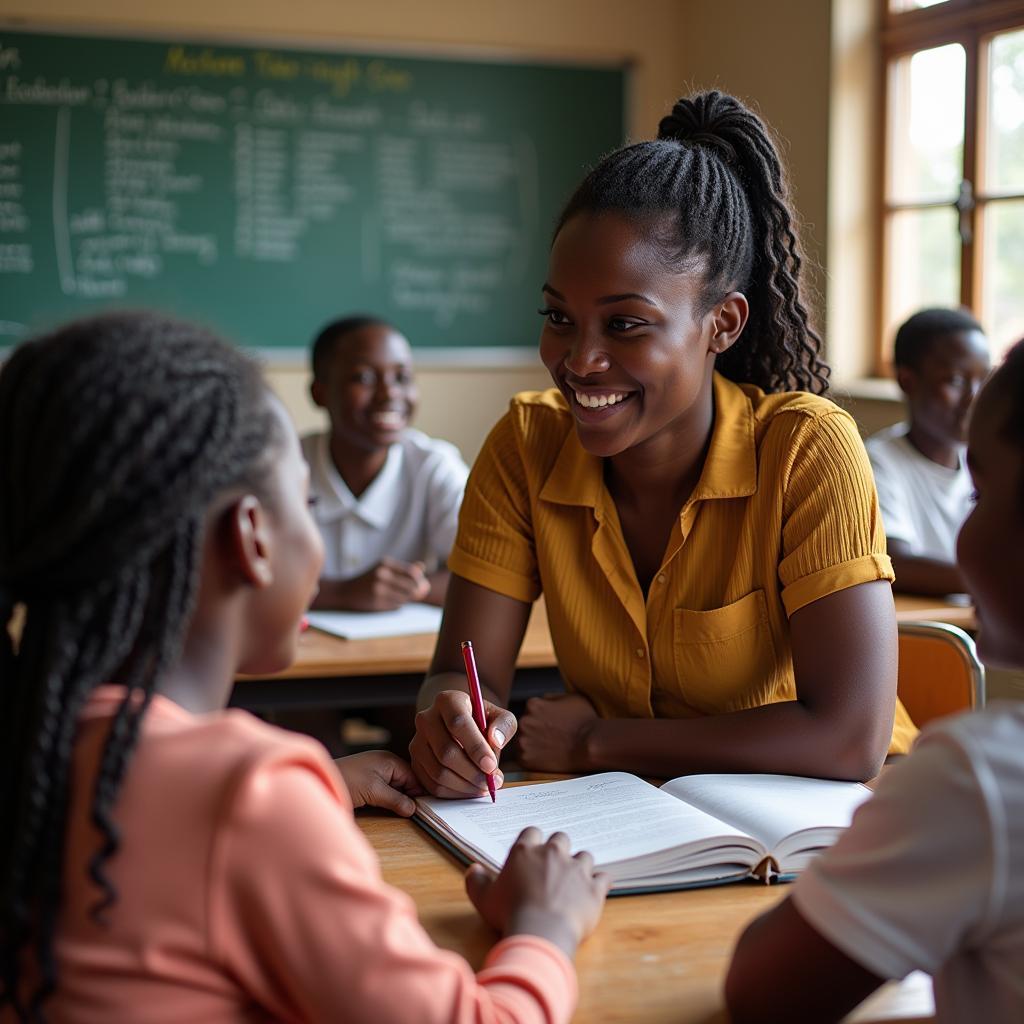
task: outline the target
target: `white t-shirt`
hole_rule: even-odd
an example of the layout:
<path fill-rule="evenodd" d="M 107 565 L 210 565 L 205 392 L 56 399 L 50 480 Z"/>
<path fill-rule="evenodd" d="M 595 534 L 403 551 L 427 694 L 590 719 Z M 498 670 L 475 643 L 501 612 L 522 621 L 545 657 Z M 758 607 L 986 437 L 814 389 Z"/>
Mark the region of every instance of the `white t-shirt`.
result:
<path fill-rule="evenodd" d="M 852 959 L 882 978 L 898 980 L 917 968 L 934 976 L 937 1021 L 970 1024 L 1024 1021 L 1024 703 L 999 702 L 982 711 L 945 719 L 924 730 L 911 756 L 884 774 L 874 797 L 856 811 L 851 827 L 837 844 L 812 863 L 795 885 L 792 898 L 798 911 L 821 935 Z"/>
<path fill-rule="evenodd" d="M 953 470 L 935 463 L 920 453 L 907 438 L 908 425 L 904 423 L 884 430 L 866 440 L 865 444 L 873 469 L 886 538 L 908 543 L 912 554 L 951 562 L 955 561 L 955 540 L 960 527 L 970 511 L 972 483 L 961 451 L 958 468 Z"/>
<path fill-rule="evenodd" d="M 428 573 L 444 566 L 454 541 L 459 509 L 469 470 L 454 445 L 408 428 L 399 441 L 390 447 L 384 466 L 360 497 L 356 498 L 342 479 L 331 458 L 328 432 L 303 437 L 302 450 L 311 470 L 311 493 L 318 499 L 312 510 L 325 544 L 324 578 L 347 579 L 362 575 L 386 556 L 408 562 L 423 561 Z"/>

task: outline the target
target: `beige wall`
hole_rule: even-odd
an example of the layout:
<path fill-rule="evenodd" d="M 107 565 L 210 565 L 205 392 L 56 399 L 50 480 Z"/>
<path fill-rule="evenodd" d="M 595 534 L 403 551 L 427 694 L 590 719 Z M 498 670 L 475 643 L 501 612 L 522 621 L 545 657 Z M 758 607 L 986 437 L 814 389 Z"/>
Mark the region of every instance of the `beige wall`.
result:
<path fill-rule="evenodd" d="M 810 280 L 817 294 L 815 322 L 823 329 L 825 310 L 823 273 L 827 241 L 830 47 L 830 3 L 826 0 L 689 0 L 683 5 L 684 21 L 680 57 L 681 78 L 690 89 L 716 87 L 741 97 L 760 113 L 780 138 L 801 225 L 801 240 L 813 266 Z"/>
<path fill-rule="evenodd" d="M 823 266 L 830 253 L 838 263 L 850 237 L 848 220 L 841 221 L 843 245 L 837 253 L 829 229 L 829 144 L 833 122 L 829 105 L 834 33 L 839 40 L 838 54 L 858 36 L 850 10 L 878 6 L 871 0 L 833 0 L 839 14 L 833 25 L 830 0 L 631 0 L 518 0 L 514 4 L 488 0 L 380 0 L 370 3 L 353 0 L 176 0 L 172 3 L 139 4 L 138 0 L 0 0 L 0 16 L 57 27 L 88 27 L 102 30 L 171 31 L 274 40 L 310 40 L 321 46 L 368 45 L 489 48 L 541 56 L 623 58 L 632 64 L 628 130 L 633 138 L 648 137 L 676 97 L 692 88 L 719 86 L 752 102 L 782 138 L 806 248 L 814 264 Z M 471 460 L 487 431 L 517 389 L 546 386 L 546 374 L 537 363 L 516 367 L 420 367 L 422 402 L 418 425 L 428 432 L 451 438 Z M 811 277 L 818 293 L 817 322 L 822 325 L 833 294 L 842 295 L 837 322 L 847 326 L 828 347 L 840 380 L 862 373 L 864 291 L 827 289 L 825 274 L 816 268 Z M 305 361 L 270 367 L 269 379 L 284 397 L 301 430 L 319 424 L 320 416 L 307 399 Z M 856 205 L 850 215 L 844 206 L 833 216 L 857 217 Z M 844 283 L 857 267 L 842 270 Z"/>

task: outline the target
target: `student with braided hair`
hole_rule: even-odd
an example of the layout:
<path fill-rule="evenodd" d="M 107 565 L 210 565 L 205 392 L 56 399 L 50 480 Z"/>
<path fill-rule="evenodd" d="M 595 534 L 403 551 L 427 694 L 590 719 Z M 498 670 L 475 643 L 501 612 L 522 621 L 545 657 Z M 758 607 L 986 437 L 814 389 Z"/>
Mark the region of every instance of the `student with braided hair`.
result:
<path fill-rule="evenodd" d="M 868 462 L 852 418 L 822 396 L 829 380 L 800 290 L 801 263 L 780 160 L 764 124 L 735 98 L 712 91 L 679 101 L 660 125 L 658 139 L 625 147 L 604 158 L 572 195 L 554 233 L 544 297 L 540 353 L 557 387 L 516 397 L 487 440 L 470 475 L 452 555 L 444 620 L 410 749 L 414 771 L 428 791 L 451 798 L 479 794 L 503 747 L 518 729 L 520 759 L 527 769 L 564 772 L 622 769 L 665 778 L 698 771 L 757 771 L 855 779 L 875 776 L 887 752 L 906 752 L 915 729 L 896 700 L 896 633 L 889 562 Z M 516 655 L 533 601 L 543 592 L 566 696 L 532 700 L 519 723 L 507 708 Z M 489 692 L 486 736 L 475 728 L 458 663 L 459 639 L 473 638 L 481 680 Z"/>
<path fill-rule="evenodd" d="M 410 901 L 384 884 L 374 855 L 352 820 L 351 807 L 370 803 L 409 815 L 418 788 L 407 763 L 383 751 L 330 762 L 320 745 L 225 708 L 236 671 L 273 672 L 290 663 L 302 614 L 316 588 L 324 550 L 307 504 L 309 472 L 286 414 L 250 361 L 200 328 L 154 315 L 125 313 L 81 321 L 19 347 L 0 371 L 0 940 L 0 1021 L 199 1021 L 568 1021 L 574 1007 L 575 979 L 569 956 L 596 921 L 607 884 L 586 855 L 569 857 L 567 838 L 525 831 L 498 877 L 471 870 L 466 890 L 486 920 L 505 934 L 478 977 L 463 960 L 434 946 L 418 924 Z M 8 631 L 16 605 L 25 619 L 16 643 Z"/>

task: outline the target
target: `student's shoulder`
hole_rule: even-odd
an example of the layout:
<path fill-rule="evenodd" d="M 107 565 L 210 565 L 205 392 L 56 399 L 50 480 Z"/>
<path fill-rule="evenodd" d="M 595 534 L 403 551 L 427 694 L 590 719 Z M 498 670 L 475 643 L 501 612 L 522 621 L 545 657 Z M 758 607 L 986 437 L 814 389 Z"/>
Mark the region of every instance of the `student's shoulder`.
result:
<path fill-rule="evenodd" d="M 459 448 L 450 442 L 440 438 L 433 437 L 415 428 L 407 428 L 403 433 L 400 441 L 405 459 L 412 465 L 417 467 L 425 464 L 436 465 L 448 465 L 466 467 Z"/>
<path fill-rule="evenodd" d="M 324 442 L 324 439 L 328 437 L 328 432 L 324 431 L 317 431 L 300 436 L 300 445 L 303 455 L 307 462 L 312 463 L 313 458 L 319 451 Z"/>
<path fill-rule="evenodd" d="M 901 422 L 885 428 L 869 436 L 865 441 L 865 446 L 873 462 L 886 462 L 902 459 L 906 451 L 906 437 L 908 429 L 908 423 Z"/>
<path fill-rule="evenodd" d="M 1024 814 L 1024 759 L 1019 755 L 1024 746 L 1024 703 L 1015 701 L 996 701 L 979 711 L 966 712 L 938 720 L 924 729 L 918 741 L 918 748 L 943 748 L 957 750 L 971 766 L 974 773 L 988 782 L 1013 792 L 1020 811 Z"/>
<path fill-rule="evenodd" d="M 200 717 L 189 730 L 179 752 L 189 758 L 192 771 L 200 770 L 206 783 L 221 791 L 222 805 L 229 805 L 252 787 L 266 784 L 277 770 L 292 768 L 307 773 L 312 783 L 322 785 L 335 792 L 340 791 L 336 772 L 322 747 L 312 739 L 265 723 L 241 709 L 228 709 L 222 712 Z"/>

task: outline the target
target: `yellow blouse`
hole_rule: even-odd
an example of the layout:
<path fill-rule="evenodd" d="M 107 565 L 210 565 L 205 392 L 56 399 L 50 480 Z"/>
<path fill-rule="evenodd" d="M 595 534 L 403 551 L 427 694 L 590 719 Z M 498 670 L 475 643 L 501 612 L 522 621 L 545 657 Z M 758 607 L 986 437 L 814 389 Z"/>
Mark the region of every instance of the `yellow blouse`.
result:
<path fill-rule="evenodd" d="M 449 566 L 451 571 L 477 584 L 525 603 L 544 593 L 554 648 L 568 689 L 586 694 L 603 718 L 688 717 L 723 713 L 796 698 L 788 617 L 803 606 L 844 588 L 893 576 L 868 460 L 851 416 L 826 399 L 804 393 L 765 394 L 753 385 L 739 385 L 714 375 L 715 423 L 700 481 L 682 509 L 645 601 L 620 527 L 616 507 L 603 482 L 602 461 L 581 448 L 568 408 L 558 390 L 521 393 L 491 432 L 470 474 Z M 907 752 L 917 731 L 902 706 L 898 704 L 890 753 Z"/>

